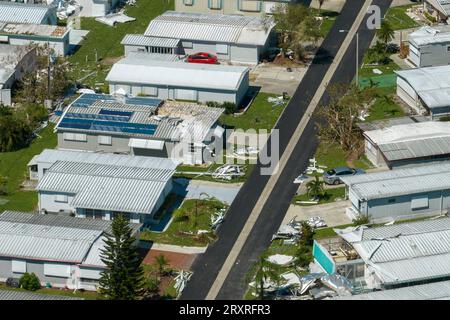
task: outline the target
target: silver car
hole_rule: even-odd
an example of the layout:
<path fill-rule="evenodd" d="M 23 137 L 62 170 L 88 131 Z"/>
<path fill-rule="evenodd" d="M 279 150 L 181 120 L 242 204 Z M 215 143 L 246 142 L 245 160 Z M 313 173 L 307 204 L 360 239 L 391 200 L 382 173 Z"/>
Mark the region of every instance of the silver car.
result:
<path fill-rule="evenodd" d="M 323 178 L 323 179 L 326 184 L 333 185 L 337 185 L 341 183 L 340 177 L 345 176 L 360 174 L 364 174 L 365 172 L 364 170 L 347 167 L 337 167 L 335 168 L 330 170 L 324 173 Z"/>

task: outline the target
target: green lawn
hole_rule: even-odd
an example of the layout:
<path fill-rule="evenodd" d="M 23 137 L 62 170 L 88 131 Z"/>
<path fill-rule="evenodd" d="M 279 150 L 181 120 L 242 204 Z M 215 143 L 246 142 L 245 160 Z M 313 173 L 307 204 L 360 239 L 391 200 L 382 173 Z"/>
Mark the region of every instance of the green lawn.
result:
<path fill-rule="evenodd" d="M 403 6 L 393 7 L 389 8 L 386 14 L 385 18 L 386 22 L 387 20 L 391 26 L 394 30 L 398 30 L 412 28 L 420 26 L 417 22 L 412 19 L 406 14 L 406 10 L 412 6 L 413 5 L 405 5 L 407 6 Z"/>
<path fill-rule="evenodd" d="M 320 32 L 322 37 L 325 38 L 329 32 L 332 28 L 333 25 L 339 14 L 338 12 L 328 11 L 326 11 L 322 10 L 321 15 L 323 18 L 322 22 L 320 26 Z M 312 9 L 314 11 L 318 14 L 318 10 Z"/>
<path fill-rule="evenodd" d="M 333 144 L 329 144 L 322 141 L 319 145 L 315 155 L 318 165 L 322 165 L 327 166 L 327 169 L 330 169 L 341 166 L 347 166 L 347 158 L 345 153 L 339 145 L 335 143 Z M 363 155 L 360 159 L 353 161 L 354 166 L 363 169 L 367 169 L 371 167 L 370 162 Z"/>
<path fill-rule="evenodd" d="M 372 70 L 377 69 L 383 72 L 380 76 L 384 76 L 382 75 L 394 74 L 395 69 L 396 70 L 400 70 L 401 69 L 394 61 L 390 61 L 390 63 L 383 65 L 384 64 L 376 65 L 369 65 L 365 64 L 360 68 L 359 73 L 359 77 L 364 78 L 368 77 L 370 78 L 379 76 L 380 75 L 374 73 Z"/>
<path fill-rule="evenodd" d="M 274 106 L 266 100 L 270 97 L 276 97 L 277 95 L 259 92 L 249 108 L 242 114 L 228 115 L 224 114 L 218 119 L 221 124 L 230 128 L 237 128 L 245 130 L 249 129 L 253 129 L 257 130 L 262 129 L 271 130 L 284 109 L 287 103 L 282 106 Z"/>
<path fill-rule="evenodd" d="M 120 57 L 124 55 L 124 50 L 121 41 L 126 34 L 143 34 L 150 21 L 167 10 L 173 10 L 175 1 L 171 0 L 166 8 L 165 4 L 166 0 L 138 0 L 136 6 L 126 6 L 125 14 L 136 19 L 132 22 L 119 24 L 113 27 L 95 21 L 95 18 L 82 18 L 81 23 L 81 29 L 90 31 L 86 38 L 81 44 L 80 48 L 69 59 L 72 65 L 72 79 L 79 79 L 95 71 L 95 74 L 81 82 L 92 87 L 104 87 L 104 80 L 112 64 Z M 99 62 L 95 62 L 95 52 L 96 50 Z"/>
<path fill-rule="evenodd" d="M 29 291 L 19 288 L 15 288 L 7 287 L 4 283 L 0 283 L 0 290 L 10 290 L 15 291 L 30 292 L 42 294 L 53 295 L 73 297 L 86 299 L 87 300 L 94 300 L 101 299 L 101 295 L 96 292 L 88 291 L 78 291 L 74 293 L 72 290 L 68 290 L 55 288 L 43 288 L 36 291 Z"/>
<path fill-rule="evenodd" d="M 329 203 L 336 201 L 338 199 L 344 199 L 345 195 L 345 187 L 341 187 L 337 188 L 333 188 L 327 189 L 325 191 L 325 196 L 320 198 L 318 204 L 322 204 Z M 310 197 L 306 194 L 300 194 L 302 195 L 297 195 L 292 199 L 292 203 L 296 205 L 305 206 L 312 206 L 316 204 L 297 204 L 297 201 L 310 201 Z"/>
<path fill-rule="evenodd" d="M 140 239 L 146 241 L 150 241 L 158 243 L 187 246 L 204 246 L 215 240 L 215 236 L 212 232 L 207 235 L 197 235 L 197 230 L 206 230 L 211 231 L 210 222 L 210 218 L 213 213 L 217 212 L 220 208 L 225 208 L 224 204 L 217 200 L 200 200 L 190 199 L 183 202 L 182 206 L 174 212 L 174 218 L 167 230 L 163 232 L 142 231 Z M 177 219 L 180 215 L 185 217 L 180 219 Z M 195 218 L 195 213 L 197 209 L 197 218 Z"/>
<path fill-rule="evenodd" d="M 42 152 L 43 149 L 48 148 L 55 148 L 57 144 L 56 134 L 53 133 L 54 126 L 50 124 L 39 133 L 40 137 L 36 138 L 30 145 L 29 147 L 13 152 L 0 153 L 0 174 L 8 179 L 7 186 L 8 192 L 8 196 L 0 196 L 0 212 L 7 210 L 31 211 L 36 208 L 37 202 L 37 193 L 34 191 L 21 191 L 20 186 L 27 176 L 27 164 L 34 156 Z"/>
<path fill-rule="evenodd" d="M 405 115 L 404 110 L 396 103 L 394 99 L 395 93 L 395 88 L 379 88 L 380 97 L 376 99 L 374 104 L 370 107 L 369 114 L 365 121 L 367 122 L 389 118 L 401 117 Z"/>

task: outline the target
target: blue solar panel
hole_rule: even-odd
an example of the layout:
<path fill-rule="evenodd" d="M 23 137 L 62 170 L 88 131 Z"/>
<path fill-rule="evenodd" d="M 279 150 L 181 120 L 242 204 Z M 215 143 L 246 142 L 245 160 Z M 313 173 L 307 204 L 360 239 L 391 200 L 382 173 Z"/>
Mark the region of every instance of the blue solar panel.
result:
<path fill-rule="evenodd" d="M 109 121 L 107 120 L 116 121 L 127 122 L 130 120 L 130 116 L 123 116 L 103 115 L 97 114 L 77 113 L 68 113 L 67 112 L 66 117 L 70 118 L 85 119 L 102 120 Z"/>
<path fill-rule="evenodd" d="M 127 104 L 136 105 L 142 105 L 152 107 L 156 107 L 160 105 L 161 104 L 161 100 L 160 99 L 141 97 L 132 97 L 134 98 L 129 98 L 125 99 L 125 103 Z"/>
<path fill-rule="evenodd" d="M 99 114 L 106 115 L 114 115 L 118 116 L 131 117 L 133 114 L 133 112 L 121 111 L 115 110 L 101 109 L 99 113 Z"/>
<path fill-rule="evenodd" d="M 137 134 L 141 134 L 152 135 L 155 133 L 157 126 L 152 124 L 143 124 L 123 122 L 113 121 L 103 121 L 91 119 L 81 119 L 71 118 L 65 117 L 61 122 L 59 126 L 63 128 L 68 128 L 89 130 L 104 131 L 119 132 Z"/>

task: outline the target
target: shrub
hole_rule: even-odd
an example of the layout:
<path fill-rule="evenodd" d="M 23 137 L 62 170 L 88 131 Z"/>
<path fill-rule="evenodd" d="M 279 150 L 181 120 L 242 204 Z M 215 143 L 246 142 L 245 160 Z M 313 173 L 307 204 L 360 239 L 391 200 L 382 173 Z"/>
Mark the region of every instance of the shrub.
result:
<path fill-rule="evenodd" d="M 19 283 L 20 287 L 26 290 L 33 291 L 35 291 L 41 288 L 40 281 L 38 277 L 33 273 L 29 274 L 30 273 L 24 273 L 22 277 L 20 278 Z"/>
<path fill-rule="evenodd" d="M 440 116 L 439 121 L 445 122 L 450 121 L 450 115 L 448 115 L 446 116 L 441 117 Z"/>
<path fill-rule="evenodd" d="M 224 102 L 222 105 L 222 106 L 225 110 L 225 114 L 231 114 L 235 113 L 235 112 L 237 108 L 236 104 L 229 102 Z"/>
<path fill-rule="evenodd" d="M 352 220 L 354 226 L 364 225 L 369 223 L 370 221 L 370 220 L 369 216 L 363 214 L 359 214 L 358 217 Z"/>

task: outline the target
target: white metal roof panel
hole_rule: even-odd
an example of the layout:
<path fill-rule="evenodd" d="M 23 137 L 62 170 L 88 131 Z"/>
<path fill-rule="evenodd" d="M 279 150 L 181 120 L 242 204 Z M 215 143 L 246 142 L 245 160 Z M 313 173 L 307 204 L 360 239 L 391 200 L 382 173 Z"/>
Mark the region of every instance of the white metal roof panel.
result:
<path fill-rule="evenodd" d="M 19 23 L 40 24 L 44 22 L 46 18 L 50 11 L 55 9 L 48 6 L 32 4 L 25 4 L 16 2 L 0 1 L 0 21 L 3 22 Z"/>
<path fill-rule="evenodd" d="M 136 59 L 132 57 L 126 57 L 115 64 L 105 79 L 109 82 L 120 83 L 141 84 L 171 86 L 189 88 L 217 89 L 221 90 L 236 91 L 238 90 L 245 76 L 249 71 L 247 67 L 219 65 L 193 64 L 182 62 L 170 62 Z"/>
<path fill-rule="evenodd" d="M 357 175 L 349 177 L 341 177 L 342 181 L 358 195 L 362 199 L 366 200 L 407 194 L 422 193 L 437 190 L 443 190 L 450 189 L 450 163 L 440 163 L 427 166 L 422 166 L 395 170 L 382 172 L 368 173 L 361 175 Z"/>
<path fill-rule="evenodd" d="M 102 233 L 102 231 L 96 230 L 77 229 L 55 226 L 48 226 L 0 221 L 0 256 L 13 257 L 28 259 L 79 263 L 83 261 L 92 244 Z"/>
<path fill-rule="evenodd" d="M 395 71 L 399 78 L 401 78 L 407 82 L 417 93 L 424 101 L 429 108 L 433 108 L 450 106 L 450 66 L 441 66 L 437 67 L 429 67 Z"/>
<path fill-rule="evenodd" d="M 13 290 L 0 290 L 0 300 L 56 300 L 84 300 L 84 299 L 76 297 L 67 296 L 61 295 L 57 295 L 41 294 L 33 292 L 29 292 Z"/>
<path fill-rule="evenodd" d="M 450 299 L 450 281 L 441 281 L 443 282 L 438 282 L 406 287 L 395 289 L 378 291 L 362 294 L 351 296 L 340 296 L 332 299 L 337 300 L 429 300 Z"/>
<path fill-rule="evenodd" d="M 211 14 L 189 13 L 166 11 L 164 14 L 157 17 L 150 22 L 145 33 L 146 36 L 169 38 L 175 38 L 185 40 L 207 41 L 253 45 L 263 45 L 266 43 L 268 36 L 274 25 L 271 20 L 267 25 L 260 17 L 252 17 L 237 15 L 227 15 Z"/>

